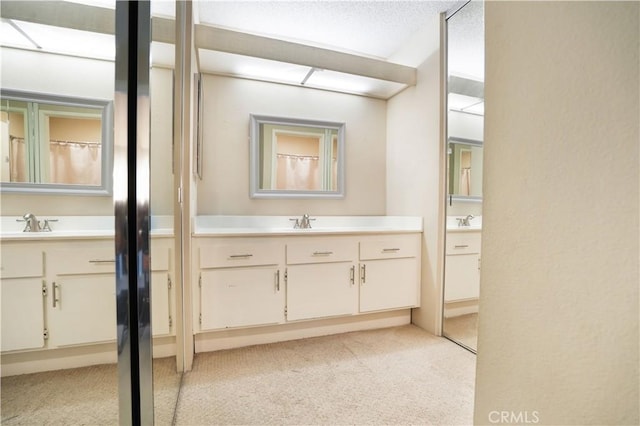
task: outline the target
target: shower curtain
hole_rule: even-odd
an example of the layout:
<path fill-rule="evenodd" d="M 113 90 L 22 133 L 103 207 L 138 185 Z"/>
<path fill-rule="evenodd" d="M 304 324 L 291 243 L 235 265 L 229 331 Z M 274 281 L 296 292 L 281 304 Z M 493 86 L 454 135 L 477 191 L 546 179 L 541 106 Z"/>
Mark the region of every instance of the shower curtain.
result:
<path fill-rule="evenodd" d="M 51 140 L 49 146 L 49 163 L 50 167 L 48 183 L 94 185 L 101 185 L 101 147 L 100 143 Z M 24 182 L 28 181 L 26 166 L 26 152 L 24 139 L 12 136 L 10 140 L 10 182 Z"/>
<path fill-rule="evenodd" d="M 470 178 L 471 169 L 469 168 L 462 168 L 461 173 L 459 185 L 459 194 L 468 196 L 470 194 L 471 176 Z"/>
<path fill-rule="evenodd" d="M 50 140 L 50 183 L 93 185 L 100 185 L 101 177 L 101 147 L 100 143 L 86 142 L 62 141 Z"/>
<path fill-rule="evenodd" d="M 25 146 L 24 139 L 10 135 L 10 144 L 9 148 L 10 156 L 9 164 L 10 172 L 10 182 L 24 182 L 28 181 L 26 174 L 25 161 Z"/>
<path fill-rule="evenodd" d="M 287 154 L 277 154 L 277 172 L 276 189 L 301 190 L 320 190 L 319 173 L 318 167 L 319 159 L 317 156 L 302 156 Z"/>

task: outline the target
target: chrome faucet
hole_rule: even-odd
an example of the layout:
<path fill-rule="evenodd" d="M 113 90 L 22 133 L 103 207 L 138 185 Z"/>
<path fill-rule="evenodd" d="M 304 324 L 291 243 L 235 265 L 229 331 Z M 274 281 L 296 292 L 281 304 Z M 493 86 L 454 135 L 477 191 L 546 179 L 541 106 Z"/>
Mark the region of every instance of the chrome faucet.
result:
<path fill-rule="evenodd" d="M 309 229 L 311 228 L 310 219 L 308 214 L 304 214 L 300 222 L 299 227 L 303 229 Z"/>
<path fill-rule="evenodd" d="M 295 218 L 293 218 L 289 220 L 294 221 L 294 229 L 311 229 L 311 225 L 310 222 L 316 219 L 310 218 L 308 214 L 304 214 L 301 219 Z"/>
<path fill-rule="evenodd" d="M 38 232 L 42 229 L 40 229 L 40 224 L 36 217 L 36 216 L 31 213 L 27 213 L 23 215 L 23 218 L 26 223 L 25 227 L 23 231 L 24 232 Z"/>
<path fill-rule="evenodd" d="M 470 226 L 470 220 L 474 218 L 474 216 L 472 215 L 468 215 L 464 218 L 458 218 L 458 225 L 459 227 L 466 226 Z"/>
<path fill-rule="evenodd" d="M 38 220 L 34 214 L 30 213 L 24 214 L 22 219 L 18 219 L 17 221 L 22 222 L 26 222 L 23 232 L 51 232 L 50 222 L 57 222 L 59 219 L 45 219 L 43 224 Z"/>

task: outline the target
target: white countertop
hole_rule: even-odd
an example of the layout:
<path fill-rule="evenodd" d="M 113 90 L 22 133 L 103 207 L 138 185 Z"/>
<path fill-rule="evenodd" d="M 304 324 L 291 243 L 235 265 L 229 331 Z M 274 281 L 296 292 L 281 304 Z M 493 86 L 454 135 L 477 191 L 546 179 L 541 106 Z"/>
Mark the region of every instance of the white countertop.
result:
<path fill-rule="evenodd" d="M 361 233 L 422 232 L 422 218 L 405 216 L 310 216 L 311 229 L 294 229 L 295 220 L 301 217 L 291 216 L 234 216 L 212 215 L 210 216 L 197 216 L 194 221 L 194 227 L 193 236 L 238 236 L 261 235 L 301 235 Z"/>
<path fill-rule="evenodd" d="M 100 238 L 113 238 L 115 234 L 114 228 L 115 216 L 42 216 L 37 219 L 43 224 L 45 219 L 57 221 L 49 223 L 52 231 L 30 232 L 23 232 L 25 225 L 20 216 L 1 216 L 0 221 L 0 239 L 5 240 L 81 239 Z M 151 216 L 151 236 L 173 236 L 173 216 Z"/>

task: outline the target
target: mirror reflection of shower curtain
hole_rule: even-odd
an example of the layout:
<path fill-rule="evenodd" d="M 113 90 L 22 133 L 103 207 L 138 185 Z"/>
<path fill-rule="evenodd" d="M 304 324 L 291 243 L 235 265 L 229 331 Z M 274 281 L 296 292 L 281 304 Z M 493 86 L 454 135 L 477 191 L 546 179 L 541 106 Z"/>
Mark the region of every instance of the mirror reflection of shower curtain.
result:
<path fill-rule="evenodd" d="M 470 177 L 471 172 L 471 168 L 462 168 L 459 183 L 459 195 L 466 195 L 466 196 L 470 195 L 471 175 Z"/>
<path fill-rule="evenodd" d="M 51 140 L 49 146 L 49 178 L 46 183 L 93 185 L 101 185 L 101 145 L 97 143 L 87 142 L 57 141 Z M 27 182 L 26 157 L 25 139 L 11 136 L 10 141 L 10 182 Z"/>
<path fill-rule="evenodd" d="M 99 185 L 101 177 L 101 145 L 96 143 L 60 141 L 50 140 L 50 183 L 93 185 Z"/>
<path fill-rule="evenodd" d="M 10 140 L 9 154 L 10 182 L 26 182 L 27 178 L 25 166 L 25 146 L 24 139 L 12 136 L 11 135 Z"/>
<path fill-rule="evenodd" d="M 277 154 L 277 174 L 276 189 L 301 190 L 320 190 L 319 171 L 319 158 L 315 156 L 301 156 L 285 154 Z"/>

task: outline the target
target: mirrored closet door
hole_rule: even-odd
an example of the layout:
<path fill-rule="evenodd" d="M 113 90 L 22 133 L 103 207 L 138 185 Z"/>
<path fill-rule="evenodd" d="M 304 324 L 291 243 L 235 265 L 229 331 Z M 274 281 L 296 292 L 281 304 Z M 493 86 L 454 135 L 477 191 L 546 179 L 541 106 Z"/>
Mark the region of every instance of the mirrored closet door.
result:
<path fill-rule="evenodd" d="M 1 259 L 2 341 L 0 358 L 2 366 L 2 424 L 118 424 L 120 420 L 117 337 L 116 242 L 114 228 L 114 114 L 116 62 L 116 1 L 100 1 L 48 2 L 2 1 L 0 38 L 1 88 L 0 114 L 1 134 Z M 171 424 L 179 389 L 181 367 L 177 361 L 177 296 L 179 288 L 175 273 L 177 245 L 174 240 L 173 223 L 174 209 L 172 172 L 174 45 L 166 38 L 152 41 L 153 60 L 149 72 L 151 98 L 149 229 L 150 313 L 152 337 L 154 416 L 157 424 Z M 151 14 L 165 26 L 174 19 L 175 1 L 152 1 Z"/>
<path fill-rule="evenodd" d="M 446 101 L 447 123 L 447 136 L 444 149 L 447 153 L 447 178 L 445 266 L 443 308 L 443 335 L 461 345 L 475 352 L 477 348 L 477 324 L 480 287 L 482 218 L 482 187 L 484 100 L 484 44 L 483 1 L 473 0 L 450 12 L 446 20 L 447 97 Z"/>

